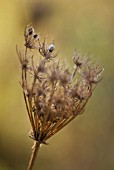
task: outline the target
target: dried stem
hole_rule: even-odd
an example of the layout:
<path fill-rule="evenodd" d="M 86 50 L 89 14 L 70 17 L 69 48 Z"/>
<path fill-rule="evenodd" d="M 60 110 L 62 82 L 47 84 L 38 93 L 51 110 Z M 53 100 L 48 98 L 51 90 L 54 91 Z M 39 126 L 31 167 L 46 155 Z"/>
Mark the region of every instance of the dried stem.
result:
<path fill-rule="evenodd" d="M 38 151 L 40 147 L 40 142 L 34 141 L 34 144 L 32 148 L 33 149 L 32 152 L 31 156 L 27 170 L 32 170 L 34 164 Z"/>

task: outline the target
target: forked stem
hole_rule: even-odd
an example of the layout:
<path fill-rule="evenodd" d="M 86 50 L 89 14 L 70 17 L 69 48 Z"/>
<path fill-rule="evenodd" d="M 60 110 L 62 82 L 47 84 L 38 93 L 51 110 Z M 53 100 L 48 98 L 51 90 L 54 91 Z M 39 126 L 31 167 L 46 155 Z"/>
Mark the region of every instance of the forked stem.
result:
<path fill-rule="evenodd" d="M 33 149 L 32 152 L 31 156 L 27 170 L 32 170 L 34 164 L 38 151 L 40 147 L 40 142 L 34 141 L 34 144 L 32 148 Z"/>

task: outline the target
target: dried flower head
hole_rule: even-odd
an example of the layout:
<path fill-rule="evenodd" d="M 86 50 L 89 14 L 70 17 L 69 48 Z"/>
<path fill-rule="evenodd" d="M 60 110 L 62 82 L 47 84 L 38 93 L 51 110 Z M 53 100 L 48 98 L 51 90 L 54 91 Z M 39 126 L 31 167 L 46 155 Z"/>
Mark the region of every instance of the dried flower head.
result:
<path fill-rule="evenodd" d="M 39 35 L 35 33 L 34 28 L 32 26 L 28 25 L 27 26 L 25 29 L 24 35 L 25 37 L 25 45 L 27 48 L 34 49 L 38 48 L 39 44 Z"/>
<path fill-rule="evenodd" d="M 59 52 L 55 52 L 55 47 L 54 43 L 46 44 L 46 37 L 42 43 L 38 35 L 32 26 L 27 26 L 24 33 L 25 41 L 25 47 L 26 45 L 25 53 L 22 53 L 17 47 L 17 53 L 21 64 L 22 70 L 22 81 L 21 85 L 23 89 L 23 93 L 26 106 L 28 114 L 32 129 L 28 135 L 40 145 L 41 143 L 46 144 L 48 139 L 59 131 L 64 127 L 79 114 L 83 113 L 83 112 L 88 101 L 92 94 L 96 84 L 100 82 L 102 78 L 102 74 L 104 69 L 100 65 L 93 62 L 91 58 L 85 56 L 81 56 L 81 54 L 75 51 L 73 55 L 73 59 L 74 67 L 71 72 L 64 62 L 62 63 L 57 59 L 55 59 L 58 53 Z M 28 54 L 30 49 L 36 49 L 42 57 L 39 59 L 32 55 L 30 57 Z M 32 167 L 31 162 L 29 168 Z"/>

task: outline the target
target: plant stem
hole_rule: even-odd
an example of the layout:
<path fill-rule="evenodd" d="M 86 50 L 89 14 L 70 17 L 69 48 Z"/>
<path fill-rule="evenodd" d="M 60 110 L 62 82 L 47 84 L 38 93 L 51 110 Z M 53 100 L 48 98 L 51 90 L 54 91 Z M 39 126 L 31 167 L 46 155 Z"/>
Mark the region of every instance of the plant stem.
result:
<path fill-rule="evenodd" d="M 40 146 L 40 142 L 34 141 L 34 144 L 32 148 L 33 149 L 32 152 L 31 156 L 27 170 L 32 170 L 36 157 Z"/>

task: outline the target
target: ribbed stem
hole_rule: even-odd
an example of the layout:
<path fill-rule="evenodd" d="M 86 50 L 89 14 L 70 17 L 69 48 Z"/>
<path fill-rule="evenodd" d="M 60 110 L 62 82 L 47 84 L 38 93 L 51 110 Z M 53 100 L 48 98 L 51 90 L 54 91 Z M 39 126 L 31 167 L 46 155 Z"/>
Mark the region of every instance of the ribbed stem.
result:
<path fill-rule="evenodd" d="M 36 157 L 40 146 L 40 142 L 35 141 L 32 149 L 33 149 L 32 152 L 31 156 L 27 170 L 32 170 Z"/>

